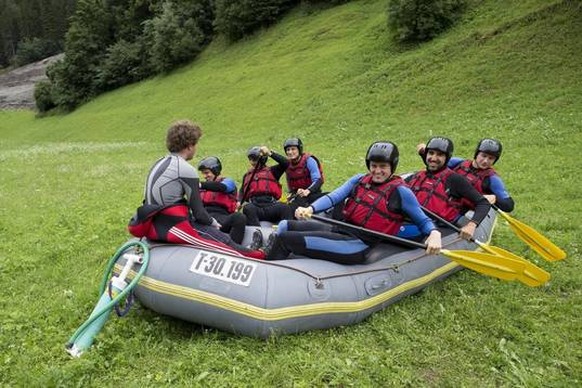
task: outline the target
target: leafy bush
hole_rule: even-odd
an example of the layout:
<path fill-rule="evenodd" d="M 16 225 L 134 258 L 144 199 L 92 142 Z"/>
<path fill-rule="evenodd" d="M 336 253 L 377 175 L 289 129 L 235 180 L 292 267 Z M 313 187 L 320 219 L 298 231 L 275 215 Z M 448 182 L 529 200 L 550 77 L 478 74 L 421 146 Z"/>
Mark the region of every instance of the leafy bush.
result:
<path fill-rule="evenodd" d="M 389 0 L 388 7 L 388 26 L 395 36 L 400 42 L 420 42 L 430 40 L 451 26 L 461 15 L 465 7 L 465 0 Z"/>
<path fill-rule="evenodd" d="M 99 68 L 98 80 L 99 90 L 105 90 L 112 89 L 144 79 L 149 75 L 144 50 L 139 42 L 128 42 L 124 40 L 120 40 L 107 48 L 107 52 L 104 59 Z"/>
<path fill-rule="evenodd" d="M 65 109 L 73 109 L 78 103 L 78 101 L 74 94 L 74 90 L 69 87 L 69 81 L 66 74 L 71 71 L 66 69 L 68 65 L 63 59 L 48 66 L 46 73 L 51 85 L 50 95 L 52 100 L 56 106 L 62 107 Z M 37 106 L 39 105 L 37 101 Z"/>
<path fill-rule="evenodd" d="M 52 85 L 50 81 L 44 80 L 36 83 L 34 93 L 35 103 L 38 109 L 41 113 L 46 112 L 56 107 L 56 104 L 53 98 L 52 91 Z"/>
<path fill-rule="evenodd" d="M 47 39 L 33 38 L 34 39 L 27 39 L 19 43 L 16 54 L 12 59 L 13 64 L 16 66 L 21 66 L 38 61 L 58 53 L 63 49 L 59 42 L 52 41 Z"/>
<path fill-rule="evenodd" d="M 238 40 L 259 28 L 273 23 L 286 11 L 296 4 L 298 0 L 215 0 L 215 6 L 216 14 L 215 25 L 218 32 L 223 34 L 231 40 Z"/>

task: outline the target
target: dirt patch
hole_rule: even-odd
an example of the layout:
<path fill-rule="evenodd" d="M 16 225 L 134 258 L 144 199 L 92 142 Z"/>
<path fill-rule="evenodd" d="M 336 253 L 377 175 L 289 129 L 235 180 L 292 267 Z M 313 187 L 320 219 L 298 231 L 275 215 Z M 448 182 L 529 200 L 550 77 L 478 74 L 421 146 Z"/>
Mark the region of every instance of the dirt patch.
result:
<path fill-rule="evenodd" d="M 6 73 L 0 75 L 0 109 L 35 109 L 34 95 L 34 87 L 36 83 L 42 80 L 47 79 L 46 74 L 46 68 L 52 63 L 62 58 L 64 54 L 59 54 L 25 66 L 17 68 Z"/>

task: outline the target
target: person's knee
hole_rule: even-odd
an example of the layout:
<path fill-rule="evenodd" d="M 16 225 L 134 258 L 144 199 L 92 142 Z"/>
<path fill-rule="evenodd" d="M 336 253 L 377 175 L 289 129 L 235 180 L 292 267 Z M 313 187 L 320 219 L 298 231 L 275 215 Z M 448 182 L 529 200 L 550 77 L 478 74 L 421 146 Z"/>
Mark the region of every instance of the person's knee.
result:
<path fill-rule="evenodd" d="M 241 213 L 232 213 L 231 217 L 232 219 L 232 224 L 235 225 L 245 225 L 247 221 L 247 217 L 245 214 Z"/>
<path fill-rule="evenodd" d="M 280 221 L 277 227 L 277 229 L 276 233 L 279 234 L 288 231 L 288 221 L 286 220 L 282 220 L 284 221 Z"/>

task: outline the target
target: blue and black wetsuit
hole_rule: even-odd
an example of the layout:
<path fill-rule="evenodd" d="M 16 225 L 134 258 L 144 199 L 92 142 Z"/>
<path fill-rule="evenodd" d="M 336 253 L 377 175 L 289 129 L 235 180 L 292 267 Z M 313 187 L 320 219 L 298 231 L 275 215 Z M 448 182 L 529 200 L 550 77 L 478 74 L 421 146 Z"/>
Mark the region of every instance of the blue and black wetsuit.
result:
<path fill-rule="evenodd" d="M 349 233 L 335 227 L 315 221 L 283 221 L 278 225 L 277 236 L 266 260 L 282 260 L 287 258 L 291 253 L 344 264 L 355 264 L 365 262 L 367 253 L 380 241 L 364 235 Z M 436 228 L 433 222 L 423 213 L 417 200 L 408 187 L 401 185 L 393 191 L 387 202 L 387 206 L 390 211 L 403 214 L 409 218 L 427 235 Z M 323 196 L 311 205 L 315 213 L 324 211 L 340 203 L 353 194 L 355 187 L 363 176 L 363 174 L 358 174 L 351 178 L 338 188 L 332 192 Z"/>
<path fill-rule="evenodd" d="M 508 212 L 513 211 L 515 205 L 514 201 L 508 192 L 503 181 L 497 173 L 484 177 L 481 183 L 482 194 L 492 194 L 496 196 L 496 200 L 495 205 L 503 211 Z M 454 170 L 462 163 L 466 160 L 456 157 L 452 157 L 448 163 L 448 167 Z"/>

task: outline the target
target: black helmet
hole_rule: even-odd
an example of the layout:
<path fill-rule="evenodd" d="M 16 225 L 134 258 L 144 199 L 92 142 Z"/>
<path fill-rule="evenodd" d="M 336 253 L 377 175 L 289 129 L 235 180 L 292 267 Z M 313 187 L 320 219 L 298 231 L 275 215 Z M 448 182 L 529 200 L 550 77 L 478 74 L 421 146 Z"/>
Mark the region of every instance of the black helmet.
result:
<path fill-rule="evenodd" d="M 426 156 L 429 150 L 434 150 L 442 152 L 446 155 L 445 166 L 446 166 L 452 156 L 454 148 L 454 145 L 451 139 L 444 137 L 433 137 L 429 139 L 426 145 L 423 159 L 426 165 Z"/>
<path fill-rule="evenodd" d="M 366 165 L 369 170 L 370 166 L 370 162 L 385 162 L 391 164 L 392 173 L 394 173 L 398 164 L 399 158 L 399 152 L 397 146 L 393 143 L 389 141 L 380 141 L 372 144 L 368 149 L 366 156 Z"/>
<path fill-rule="evenodd" d="M 221 172 L 222 168 L 221 162 L 220 161 L 218 157 L 213 156 L 209 156 L 201 160 L 198 165 L 198 170 L 201 171 L 205 169 L 207 169 L 211 171 L 215 176 L 219 176 Z"/>
<path fill-rule="evenodd" d="M 284 152 L 285 151 L 286 151 L 288 147 L 292 147 L 293 146 L 297 147 L 300 155 L 303 154 L 303 144 L 300 138 L 290 138 L 286 139 L 283 145 Z"/>
<path fill-rule="evenodd" d="M 265 165 L 267 161 L 267 156 L 263 155 L 261 155 L 260 148 L 259 146 L 253 146 L 247 151 L 247 155 L 248 159 L 252 161 L 256 161 L 261 165 Z"/>
<path fill-rule="evenodd" d="M 497 162 L 501 156 L 502 150 L 502 144 L 498 140 L 490 138 L 483 138 L 478 144 L 475 151 L 474 158 L 476 158 L 479 152 L 483 152 L 494 156 L 495 160 L 493 164 Z"/>

